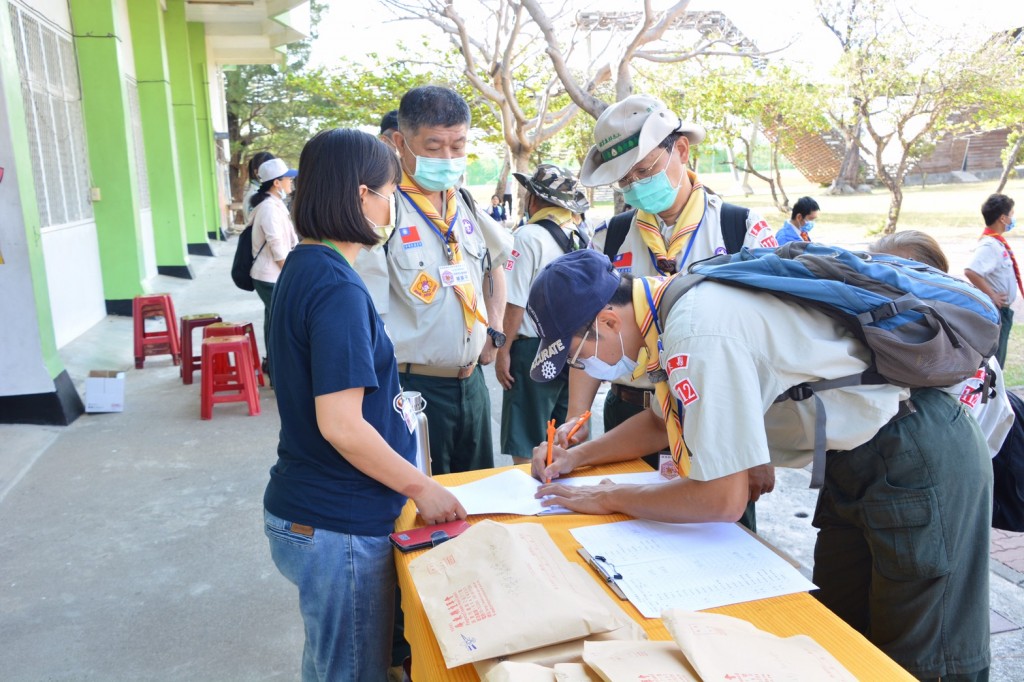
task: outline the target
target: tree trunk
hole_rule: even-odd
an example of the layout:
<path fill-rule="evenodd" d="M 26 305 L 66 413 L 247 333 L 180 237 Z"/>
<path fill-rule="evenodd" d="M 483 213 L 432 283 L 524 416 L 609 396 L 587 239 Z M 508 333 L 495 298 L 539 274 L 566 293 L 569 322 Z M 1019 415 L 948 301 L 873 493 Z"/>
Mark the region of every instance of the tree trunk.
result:
<path fill-rule="evenodd" d="M 500 197 L 504 196 L 508 177 L 511 171 L 511 157 L 507 146 L 505 146 L 505 151 L 503 164 L 495 188 L 494 193 Z"/>
<path fill-rule="evenodd" d="M 240 124 L 238 116 L 229 109 L 227 113 L 229 140 L 230 157 L 228 166 L 229 184 L 232 202 L 241 202 L 244 197 L 248 177 L 242 166 L 244 152 L 247 147 L 240 134 Z M 244 210 L 235 212 L 231 219 L 236 224 L 241 224 L 244 220 Z"/>
<path fill-rule="evenodd" d="M 995 193 L 1001 193 L 1008 181 L 1010 174 L 1015 166 L 1019 154 L 1024 143 L 1024 134 L 1020 134 L 1009 155 L 1005 164 L 997 187 Z"/>
<path fill-rule="evenodd" d="M 778 146 L 773 144 L 772 151 L 772 169 L 776 183 L 782 199 L 781 205 L 776 200 L 776 207 L 783 213 L 788 215 L 791 211 L 791 206 L 787 195 L 784 189 L 779 166 L 779 153 Z"/>
<path fill-rule="evenodd" d="M 890 189 L 891 195 L 891 199 L 884 234 L 888 235 L 895 232 L 899 217 L 903 198 L 902 185 L 902 179 L 900 176 Z"/>
<path fill-rule="evenodd" d="M 524 145 L 517 145 L 511 152 L 512 160 L 516 171 L 531 176 L 530 157 L 534 149 Z M 518 201 L 518 209 L 514 223 L 517 224 L 524 215 L 526 208 L 526 190 L 520 183 L 516 182 L 513 185 L 514 193 Z"/>

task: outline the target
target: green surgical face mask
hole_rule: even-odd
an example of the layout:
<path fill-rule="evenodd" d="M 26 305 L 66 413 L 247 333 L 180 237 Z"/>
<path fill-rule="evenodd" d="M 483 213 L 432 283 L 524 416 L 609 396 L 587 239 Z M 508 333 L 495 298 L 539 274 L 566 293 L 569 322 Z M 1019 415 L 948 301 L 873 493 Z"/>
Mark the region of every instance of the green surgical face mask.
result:
<path fill-rule="evenodd" d="M 448 159 L 418 156 L 406 144 L 406 148 L 413 154 L 416 160 L 416 170 L 412 177 L 419 186 L 428 191 L 443 191 L 455 186 L 465 172 L 467 163 L 466 156 Z"/>
<path fill-rule="evenodd" d="M 672 185 L 668 178 L 666 169 L 649 178 L 634 182 L 622 191 L 623 197 L 626 202 L 649 213 L 656 214 L 666 210 L 671 207 L 677 196 L 679 187 Z"/>

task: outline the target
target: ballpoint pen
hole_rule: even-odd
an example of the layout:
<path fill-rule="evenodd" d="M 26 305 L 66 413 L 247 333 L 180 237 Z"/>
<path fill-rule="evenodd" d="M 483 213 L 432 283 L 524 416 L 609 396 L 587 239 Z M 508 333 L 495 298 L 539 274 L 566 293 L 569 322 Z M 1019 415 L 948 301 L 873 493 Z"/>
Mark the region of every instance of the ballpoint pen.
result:
<path fill-rule="evenodd" d="M 570 445 L 574 444 L 573 442 L 573 438 L 577 432 L 589 419 L 592 411 L 588 410 L 581 415 L 576 423 L 569 432 L 567 438 L 567 443 Z"/>
<path fill-rule="evenodd" d="M 546 465 L 549 469 L 553 460 L 553 449 L 555 433 L 555 420 L 551 419 L 547 425 L 547 452 Z M 550 483 L 551 481 L 550 476 L 548 476 L 545 482 Z"/>

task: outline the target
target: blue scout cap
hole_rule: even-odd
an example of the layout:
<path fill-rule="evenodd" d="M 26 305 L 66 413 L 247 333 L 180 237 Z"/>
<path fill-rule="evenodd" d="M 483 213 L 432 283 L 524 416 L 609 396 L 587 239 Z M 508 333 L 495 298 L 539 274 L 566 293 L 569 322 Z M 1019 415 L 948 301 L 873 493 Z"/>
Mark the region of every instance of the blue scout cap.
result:
<path fill-rule="evenodd" d="M 536 325 L 541 338 L 539 350 L 531 366 L 531 379 L 540 382 L 547 382 L 557 377 L 565 365 L 573 334 L 596 317 L 609 302 L 620 283 L 621 277 L 608 258 L 601 252 L 590 249 L 581 249 L 559 257 L 546 266 L 538 275 L 531 287 L 526 309 Z"/>

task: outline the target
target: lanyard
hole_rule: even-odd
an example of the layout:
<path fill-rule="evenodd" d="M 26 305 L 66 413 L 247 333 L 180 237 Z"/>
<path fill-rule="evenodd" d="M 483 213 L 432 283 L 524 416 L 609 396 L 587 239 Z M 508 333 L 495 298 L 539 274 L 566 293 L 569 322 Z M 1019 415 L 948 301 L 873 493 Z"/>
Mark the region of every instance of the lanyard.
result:
<path fill-rule="evenodd" d="M 684 265 L 687 261 L 698 234 L 704 222 L 707 213 L 708 203 L 707 195 L 705 191 L 704 198 L 704 210 L 701 218 L 696 228 L 691 234 L 689 239 L 681 261 L 679 260 L 680 266 Z M 655 270 L 664 277 L 669 275 L 658 268 L 657 261 L 652 251 L 648 248 L 649 257 Z"/>
<path fill-rule="evenodd" d="M 342 259 L 345 263 L 351 267 L 351 265 L 348 260 L 337 247 L 337 246 L 330 241 L 322 238 L 321 243 L 324 245 L 328 246 L 334 250 Z"/>
<path fill-rule="evenodd" d="M 450 246 L 450 238 L 453 229 L 458 217 L 458 206 L 450 223 L 448 223 L 448 229 L 444 234 L 438 229 L 433 220 L 427 217 L 420 207 L 402 189 L 397 190 L 406 198 L 416 211 L 439 238 L 446 251 L 447 257 L 450 263 L 454 260 L 453 252 Z"/>
<path fill-rule="evenodd" d="M 647 300 L 651 310 L 652 318 L 658 337 L 656 344 L 659 355 L 659 362 L 664 353 L 664 348 L 662 342 L 662 328 L 659 317 L 659 313 L 654 301 L 647 278 L 641 278 Z M 675 398 L 677 405 L 677 415 L 684 415 L 684 408 L 682 402 L 679 398 Z M 668 419 L 670 415 L 663 415 L 664 419 Z M 666 375 L 665 379 L 666 383 L 668 379 Z M 669 389 L 670 393 L 671 396 L 671 389 Z"/>

